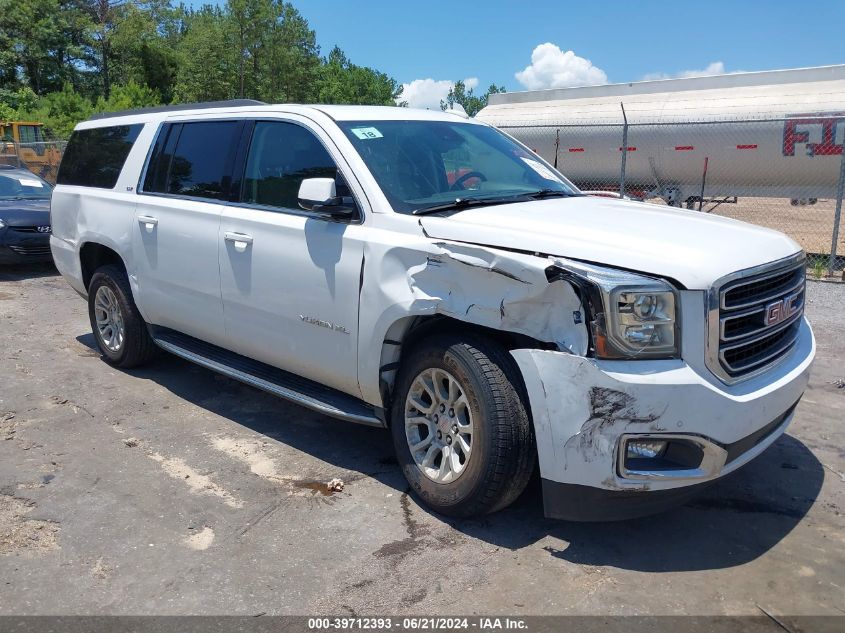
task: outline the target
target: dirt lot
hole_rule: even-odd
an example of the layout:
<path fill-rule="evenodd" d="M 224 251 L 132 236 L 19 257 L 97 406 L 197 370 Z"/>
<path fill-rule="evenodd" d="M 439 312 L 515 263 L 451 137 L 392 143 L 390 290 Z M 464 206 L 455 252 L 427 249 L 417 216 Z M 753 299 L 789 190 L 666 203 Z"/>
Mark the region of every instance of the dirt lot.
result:
<path fill-rule="evenodd" d="M 761 614 L 845 614 L 845 387 L 845 328 L 841 320 L 845 285 L 810 283 L 808 310 L 818 336 L 819 356 L 811 386 L 787 435 L 757 460 L 689 505 L 661 516 L 615 524 L 568 524 L 543 519 L 536 485 L 510 509 L 479 520 L 447 521 L 424 510 L 406 491 L 387 433 L 327 419 L 167 355 L 148 369 L 127 372 L 111 369 L 94 352 L 84 304 L 52 269 L 0 271 L 0 614 L 352 614 Z M 346 482 L 343 491 L 330 494 L 321 486 L 334 477 Z"/>

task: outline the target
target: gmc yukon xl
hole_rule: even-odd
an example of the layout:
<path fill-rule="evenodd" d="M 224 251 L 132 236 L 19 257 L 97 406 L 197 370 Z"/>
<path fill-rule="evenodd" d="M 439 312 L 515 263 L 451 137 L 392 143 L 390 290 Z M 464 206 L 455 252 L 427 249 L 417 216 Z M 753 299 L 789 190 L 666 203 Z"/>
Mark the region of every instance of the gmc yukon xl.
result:
<path fill-rule="evenodd" d="M 147 362 L 159 348 L 335 418 L 390 429 L 401 469 L 416 494 L 435 511 L 459 517 L 493 512 L 513 502 L 538 466 L 547 516 L 573 520 L 615 519 L 653 513 L 676 504 L 758 456 L 784 432 L 807 383 L 816 344 L 804 315 L 805 259 L 799 246 L 783 234 L 736 221 L 658 205 L 586 196 L 534 152 L 489 125 L 447 113 L 387 107 L 269 105 L 240 101 L 117 113 L 79 123 L 69 142 L 52 199 L 52 254 L 69 284 L 87 300 L 92 330 L 105 362 L 124 369 Z"/>

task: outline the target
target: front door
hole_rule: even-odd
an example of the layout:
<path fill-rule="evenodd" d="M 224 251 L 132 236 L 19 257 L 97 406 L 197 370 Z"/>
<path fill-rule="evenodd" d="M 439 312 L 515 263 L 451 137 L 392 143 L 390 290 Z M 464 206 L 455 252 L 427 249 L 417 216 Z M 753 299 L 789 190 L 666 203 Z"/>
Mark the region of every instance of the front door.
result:
<path fill-rule="evenodd" d="M 359 285 L 363 255 L 363 227 L 355 221 L 339 222 L 300 209 L 297 202 L 298 187 L 305 177 L 334 177 L 341 194 L 345 182 L 327 148 L 331 142 L 299 121 L 257 121 L 245 161 L 240 202 L 224 208 L 219 232 L 221 285 L 226 333 L 234 351 L 357 396 L 357 357 Z"/>

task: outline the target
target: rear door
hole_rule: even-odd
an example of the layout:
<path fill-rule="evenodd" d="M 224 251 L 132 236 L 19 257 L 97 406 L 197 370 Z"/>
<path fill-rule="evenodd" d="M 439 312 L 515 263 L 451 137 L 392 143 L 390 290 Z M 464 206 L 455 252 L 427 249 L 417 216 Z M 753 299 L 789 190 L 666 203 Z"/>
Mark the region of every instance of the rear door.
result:
<path fill-rule="evenodd" d="M 244 121 L 230 120 L 204 120 L 163 124 L 143 178 L 132 230 L 133 253 L 136 265 L 139 305 L 148 321 L 221 345 L 226 344 L 218 259 L 220 218 L 229 190 L 235 154 Z"/>
<path fill-rule="evenodd" d="M 358 396 L 357 369 L 358 304 L 363 248 L 363 227 L 358 216 L 341 222 L 300 209 L 297 202 L 298 187 L 304 178 L 335 177 L 339 195 L 350 194 L 338 166 L 341 157 L 324 131 L 291 114 L 288 120 L 256 121 L 250 138 L 244 143 L 239 201 L 224 209 L 219 235 L 221 284 L 227 336 L 236 352 Z"/>

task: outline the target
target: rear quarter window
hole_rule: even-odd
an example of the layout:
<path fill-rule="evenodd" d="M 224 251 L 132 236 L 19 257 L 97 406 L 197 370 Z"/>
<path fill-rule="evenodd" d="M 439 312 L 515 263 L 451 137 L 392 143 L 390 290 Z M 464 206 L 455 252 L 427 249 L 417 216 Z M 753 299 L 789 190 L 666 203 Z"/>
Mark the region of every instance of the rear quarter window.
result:
<path fill-rule="evenodd" d="M 128 125 L 105 127 L 74 131 L 71 136 L 61 162 L 56 184 L 74 185 L 110 189 L 114 187 L 128 155 L 144 124 Z"/>

